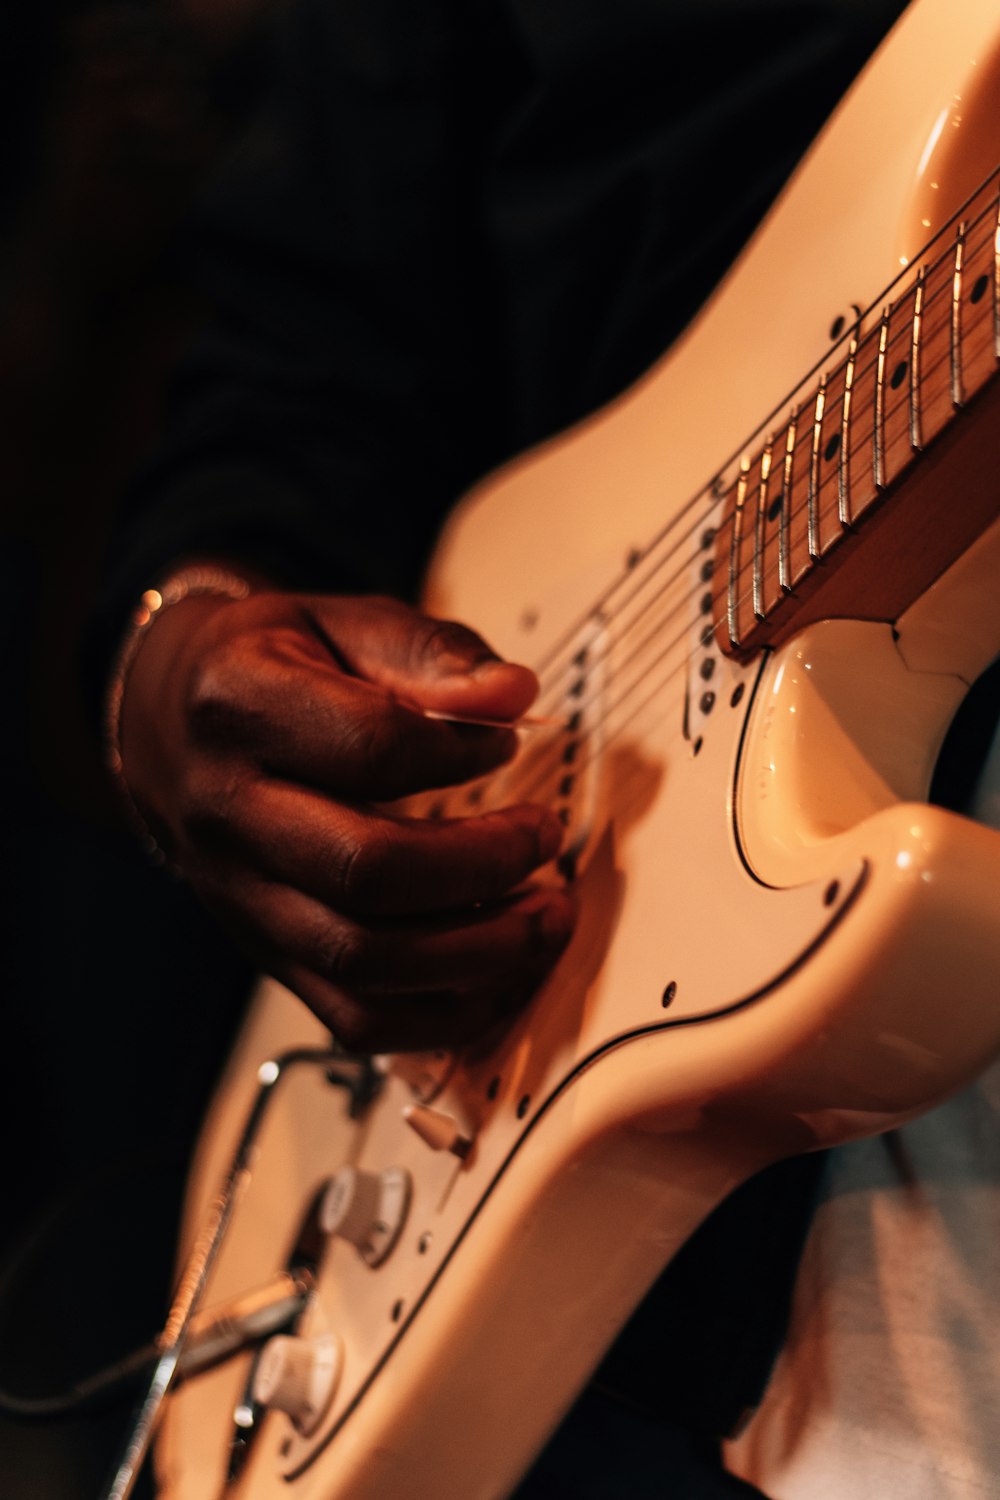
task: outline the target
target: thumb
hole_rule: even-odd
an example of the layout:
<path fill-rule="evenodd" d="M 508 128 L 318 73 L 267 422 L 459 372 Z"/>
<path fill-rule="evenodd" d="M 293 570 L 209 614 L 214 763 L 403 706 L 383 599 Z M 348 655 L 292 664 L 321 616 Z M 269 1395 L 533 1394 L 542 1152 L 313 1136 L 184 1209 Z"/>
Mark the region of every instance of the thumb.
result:
<path fill-rule="evenodd" d="M 481 637 L 465 625 L 428 616 L 392 599 L 340 596 L 308 600 L 308 610 L 314 624 L 342 666 L 353 674 L 385 688 L 399 699 L 423 710 L 460 717 L 513 722 L 527 710 L 538 694 L 538 679 L 528 667 L 503 661 Z"/>

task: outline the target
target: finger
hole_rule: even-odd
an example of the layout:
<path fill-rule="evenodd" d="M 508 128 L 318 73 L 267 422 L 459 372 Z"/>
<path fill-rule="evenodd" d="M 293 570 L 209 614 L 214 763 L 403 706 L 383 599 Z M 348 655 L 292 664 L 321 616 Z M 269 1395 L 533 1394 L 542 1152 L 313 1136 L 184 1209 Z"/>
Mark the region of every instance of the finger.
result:
<path fill-rule="evenodd" d="M 299 889 L 335 909 L 357 916 L 408 915 L 468 908 L 476 902 L 499 899 L 557 853 L 564 831 L 555 815 L 539 806 L 522 805 L 469 818 L 433 820 L 405 818 L 331 801 L 314 792 L 279 782 L 254 782 L 235 789 L 228 801 L 210 798 L 188 816 L 184 834 L 189 848 L 199 850 L 198 860 L 236 856 L 243 865 L 258 869 L 275 881 Z"/>
<path fill-rule="evenodd" d="M 212 907 L 245 946 L 247 939 L 263 941 L 266 954 L 282 954 L 352 996 L 383 998 L 409 994 L 442 992 L 487 996 L 531 988 L 562 952 L 573 928 L 574 908 L 570 897 L 559 888 L 534 887 L 503 903 L 479 906 L 463 917 L 446 920 L 362 922 L 345 917 L 299 891 L 271 883 L 230 880 L 212 902 Z"/>
<path fill-rule="evenodd" d="M 288 629 L 262 634 L 201 674 L 190 696 L 191 723 L 200 742 L 208 747 L 231 746 L 272 774 L 364 801 L 389 801 L 422 790 L 461 783 L 496 769 L 517 751 L 517 737 L 514 731 L 448 723 L 426 718 L 419 710 L 401 705 L 387 689 L 344 674 L 330 659 L 324 647 Z"/>
<path fill-rule="evenodd" d="M 352 1052 L 372 1054 L 459 1047 L 485 1034 L 502 1018 L 499 1004 L 484 997 L 468 997 L 444 992 L 404 998 L 377 1007 L 343 992 L 297 962 L 278 962 L 270 972 L 304 1001 L 330 1030 L 338 1042 Z"/>
<path fill-rule="evenodd" d="M 303 1000 L 342 1045 L 356 1052 L 387 1052 L 460 1045 L 485 1033 L 499 1018 L 502 997 L 437 991 L 373 1000 L 338 988 L 322 973 L 273 943 L 272 937 L 261 930 L 229 890 L 224 899 L 218 887 L 212 890 L 199 886 L 201 899 L 263 973 L 271 975 Z"/>
<path fill-rule="evenodd" d="M 314 627 L 348 671 L 383 686 L 400 698 L 426 708 L 463 717 L 514 721 L 523 714 L 538 695 L 538 680 L 526 666 L 503 661 L 479 635 L 464 625 L 423 615 L 392 599 L 339 597 L 307 599 L 305 607 Z"/>

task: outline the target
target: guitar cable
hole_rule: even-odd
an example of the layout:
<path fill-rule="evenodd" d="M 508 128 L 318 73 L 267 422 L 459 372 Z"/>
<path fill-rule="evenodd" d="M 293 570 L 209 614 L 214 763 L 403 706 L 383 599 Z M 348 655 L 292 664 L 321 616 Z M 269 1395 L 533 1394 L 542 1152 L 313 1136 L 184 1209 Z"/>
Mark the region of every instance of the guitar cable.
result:
<path fill-rule="evenodd" d="M 259 1287 L 193 1317 L 178 1365 L 177 1380 L 196 1374 L 289 1327 L 301 1311 L 315 1284 L 310 1270 L 300 1267 L 282 1274 Z M 95 1409 L 141 1375 L 147 1374 L 163 1353 L 160 1342 L 153 1340 L 95 1373 L 80 1380 L 61 1393 L 37 1397 L 20 1396 L 0 1388 L 0 1412 L 25 1419 L 44 1420 Z"/>

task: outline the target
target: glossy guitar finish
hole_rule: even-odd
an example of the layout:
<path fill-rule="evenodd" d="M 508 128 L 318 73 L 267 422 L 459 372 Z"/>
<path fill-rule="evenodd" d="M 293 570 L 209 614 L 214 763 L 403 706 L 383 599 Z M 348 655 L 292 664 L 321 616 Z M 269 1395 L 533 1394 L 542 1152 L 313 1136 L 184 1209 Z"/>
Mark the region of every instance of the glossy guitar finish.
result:
<path fill-rule="evenodd" d="M 580 931 L 552 979 L 508 1035 L 464 1058 L 392 1062 L 376 1101 L 353 1122 L 320 1070 L 298 1069 L 276 1096 L 253 1173 L 208 1289 L 214 1302 L 266 1281 L 289 1260 L 320 1188 L 342 1166 L 404 1169 L 412 1188 L 398 1240 L 375 1268 L 340 1238 L 321 1250 L 317 1290 L 298 1332 L 339 1337 L 343 1370 L 329 1409 L 306 1437 L 279 1411 L 258 1420 L 234 1494 L 300 1500 L 497 1500 L 512 1489 L 643 1292 L 704 1216 L 735 1185 L 775 1158 L 886 1128 L 958 1088 L 1000 1051 L 1000 836 L 924 802 L 945 729 L 971 681 L 1000 653 L 1000 519 L 1000 480 L 981 455 L 996 421 L 998 381 L 984 373 L 939 479 L 942 539 L 964 494 L 975 500 L 977 538 L 950 567 L 944 539 L 934 583 L 884 619 L 880 597 L 893 560 L 879 555 L 844 618 L 785 623 L 766 651 L 745 644 L 757 617 L 742 604 L 736 649 L 724 592 L 728 555 L 718 541 L 741 503 L 762 516 L 760 457 L 772 433 L 788 434 L 795 390 L 807 390 L 806 443 L 821 375 L 848 361 L 853 310 L 870 306 L 996 164 L 1000 66 L 994 5 L 918 0 L 864 74 L 736 268 L 676 348 L 620 402 L 490 481 L 455 514 L 428 584 L 431 608 L 472 622 L 504 653 L 543 665 L 541 709 L 570 728 L 532 732 L 519 762 L 494 786 L 457 795 L 453 806 L 530 791 L 563 807 L 579 860 Z M 193 1379 L 173 1397 L 156 1454 L 163 1496 L 204 1500 L 223 1491 L 236 1406 L 245 1403 L 249 1355 Z M 191 1233 L 233 1150 L 264 1059 L 323 1036 L 301 1004 L 265 984 L 215 1105 L 198 1158 L 187 1216 Z M 423 1100 L 425 1131 L 451 1132 L 460 1150 L 434 1150 L 403 1115 Z M 976 303 L 990 319 L 1000 290 L 995 273 Z M 881 301 L 856 331 L 877 343 Z M 879 532 L 859 527 L 857 549 L 877 552 Z M 830 326 L 846 318 L 844 339 L 830 352 Z"/>

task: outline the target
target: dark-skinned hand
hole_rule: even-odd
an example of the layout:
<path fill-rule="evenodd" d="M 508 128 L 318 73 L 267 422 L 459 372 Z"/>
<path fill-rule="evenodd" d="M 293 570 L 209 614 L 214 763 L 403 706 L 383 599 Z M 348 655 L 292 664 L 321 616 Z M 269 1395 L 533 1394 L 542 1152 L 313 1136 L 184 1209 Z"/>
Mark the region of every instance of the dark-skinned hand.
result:
<path fill-rule="evenodd" d="M 570 899 L 558 888 L 523 883 L 557 852 L 562 827 L 550 812 L 530 804 L 439 822 L 415 818 L 387 805 L 411 793 L 467 781 L 510 760 L 518 745 L 515 732 L 426 718 L 423 710 L 512 723 L 534 700 L 538 683 L 529 669 L 500 661 L 480 637 L 460 625 L 433 620 L 389 599 L 297 595 L 261 589 L 239 603 L 201 594 L 169 607 L 147 633 L 127 674 L 120 726 L 124 773 L 132 798 L 172 862 L 255 962 L 296 992 L 352 1051 L 388 1051 L 458 1044 L 484 1032 L 530 997 L 565 945 L 574 919 Z"/>

